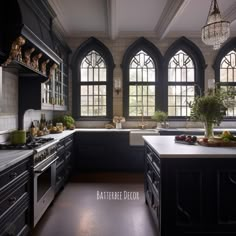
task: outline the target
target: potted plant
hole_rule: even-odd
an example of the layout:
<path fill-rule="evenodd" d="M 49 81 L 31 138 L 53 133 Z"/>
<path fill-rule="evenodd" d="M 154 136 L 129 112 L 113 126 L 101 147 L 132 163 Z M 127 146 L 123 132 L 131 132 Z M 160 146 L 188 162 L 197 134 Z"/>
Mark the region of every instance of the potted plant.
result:
<path fill-rule="evenodd" d="M 169 115 L 165 112 L 160 110 L 157 110 L 151 118 L 157 122 L 157 128 L 167 128 L 168 126 L 167 121 L 166 123 L 168 116 Z"/>
<path fill-rule="evenodd" d="M 64 126 L 68 129 L 74 129 L 75 127 L 75 121 L 72 116 L 67 114 L 68 115 L 62 115 L 58 117 L 54 118 L 54 122 L 55 124 L 61 122 L 59 123 L 63 123 Z"/>
<path fill-rule="evenodd" d="M 206 138 L 210 138 L 214 136 L 213 129 L 214 124 L 215 124 L 219 125 L 223 119 L 226 113 L 226 111 L 231 105 L 232 107 L 232 103 L 230 104 L 227 102 L 234 96 L 232 90 L 225 91 L 220 89 L 209 89 L 205 95 L 196 97 L 193 102 L 189 104 L 189 105 L 191 109 L 191 114 L 190 116 L 191 120 L 195 121 L 199 121 L 203 122 L 205 131 L 205 136 Z"/>

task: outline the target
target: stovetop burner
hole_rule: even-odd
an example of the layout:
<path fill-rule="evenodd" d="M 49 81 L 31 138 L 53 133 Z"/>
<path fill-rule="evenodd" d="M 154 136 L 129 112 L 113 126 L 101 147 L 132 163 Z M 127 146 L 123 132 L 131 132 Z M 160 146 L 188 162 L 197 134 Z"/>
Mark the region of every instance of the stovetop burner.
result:
<path fill-rule="evenodd" d="M 51 141 L 55 139 L 52 138 L 35 138 L 27 140 L 26 144 L 18 145 L 14 145 L 10 143 L 8 143 L 0 144 L 0 150 L 29 150 L 38 148 Z"/>

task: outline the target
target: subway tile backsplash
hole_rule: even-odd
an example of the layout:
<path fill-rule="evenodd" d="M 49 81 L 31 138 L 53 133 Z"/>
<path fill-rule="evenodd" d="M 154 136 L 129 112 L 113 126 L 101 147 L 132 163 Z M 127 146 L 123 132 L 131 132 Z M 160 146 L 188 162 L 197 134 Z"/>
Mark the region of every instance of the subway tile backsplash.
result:
<path fill-rule="evenodd" d="M 18 127 L 18 116 L 16 115 L 0 115 L 0 131 L 8 130 L 17 129 Z"/>
<path fill-rule="evenodd" d="M 34 110 L 28 110 L 25 112 L 24 119 L 24 129 L 27 130 L 28 130 L 30 126 L 32 121 L 36 120 L 40 120 L 41 116 L 42 113 L 46 115 L 45 116 L 46 120 L 52 120 L 53 118 L 53 112 L 51 111 Z"/>

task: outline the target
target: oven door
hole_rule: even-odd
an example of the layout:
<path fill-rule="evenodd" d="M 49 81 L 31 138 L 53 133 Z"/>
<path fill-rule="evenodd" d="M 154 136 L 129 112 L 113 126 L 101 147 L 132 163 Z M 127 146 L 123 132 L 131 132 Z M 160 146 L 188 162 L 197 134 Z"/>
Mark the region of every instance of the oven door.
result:
<path fill-rule="evenodd" d="M 56 162 L 58 158 L 55 153 L 45 162 L 34 169 L 34 226 L 35 226 L 50 204 L 53 200 L 55 195 L 55 190 L 56 166 Z"/>

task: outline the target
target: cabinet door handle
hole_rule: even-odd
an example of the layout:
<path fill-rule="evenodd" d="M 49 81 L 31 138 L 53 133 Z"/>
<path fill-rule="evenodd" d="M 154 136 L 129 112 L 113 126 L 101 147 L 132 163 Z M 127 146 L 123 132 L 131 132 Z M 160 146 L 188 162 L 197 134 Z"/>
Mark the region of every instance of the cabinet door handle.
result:
<path fill-rule="evenodd" d="M 11 172 L 13 173 L 9 173 L 11 174 L 9 175 L 11 179 L 12 179 L 16 178 L 18 174 L 16 173 L 18 172 Z"/>
<path fill-rule="evenodd" d="M 11 205 L 15 203 L 17 199 L 16 197 L 10 197 L 8 200 L 8 201 Z"/>

